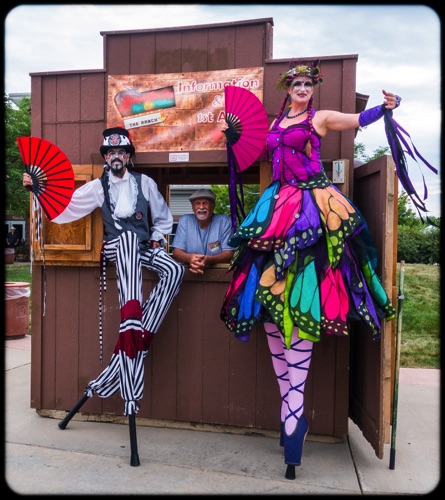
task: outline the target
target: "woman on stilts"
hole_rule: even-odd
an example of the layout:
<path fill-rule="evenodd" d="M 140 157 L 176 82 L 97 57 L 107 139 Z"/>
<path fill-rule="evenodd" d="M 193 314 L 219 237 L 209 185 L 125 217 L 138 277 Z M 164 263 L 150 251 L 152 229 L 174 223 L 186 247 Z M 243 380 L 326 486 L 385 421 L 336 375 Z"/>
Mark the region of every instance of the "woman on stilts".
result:
<path fill-rule="evenodd" d="M 308 65 L 297 65 L 281 75 L 276 88 L 285 89 L 287 93 L 279 113 L 270 128 L 267 141 L 267 151 L 272 163 L 272 182 L 228 243 L 237 249 L 230 267 L 234 272 L 223 302 L 221 318 L 240 341 L 248 341 L 254 324 L 263 322 L 282 401 L 280 413 L 281 444 L 284 448 L 284 460 L 287 465 L 285 478 L 295 479 L 295 466 L 300 466 L 304 441 L 310 424 L 304 413 L 304 391 L 311 360 L 313 343 L 321 340 L 322 333 L 342 336 L 348 334 L 348 321 L 359 320 L 370 326 L 374 339 L 379 339 L 382 319 L 394 319 L 395 311 L 376 273 L 376 250 L 365 221 L 352 202 L 333 185 L 326 176 L 320 157 L 320 143 L 329 131 L 342 131 L 370 125 L 398 106 L 402 100 L 394 94 L 383 90 L 383 104 L 357 114 L 325 110 L 316 111 L 313 105 L 314 86 L 323 83 L 318 61 Z"/>

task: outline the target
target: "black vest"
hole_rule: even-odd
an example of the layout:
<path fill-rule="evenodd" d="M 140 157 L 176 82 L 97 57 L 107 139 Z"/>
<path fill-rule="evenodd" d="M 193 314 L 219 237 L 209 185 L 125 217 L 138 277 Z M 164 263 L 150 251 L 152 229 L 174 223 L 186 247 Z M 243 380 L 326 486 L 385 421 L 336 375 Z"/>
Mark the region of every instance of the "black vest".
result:
<path fill-rule="evenodd" d="M 140 245 L 146 247 L 150 238 L 149 204 L 143 195 L 141 183 L 142 174 L 134 172 L 127 172 L 136 179 L 138 190 L 136 208 L 135 212 L 131 216 L 122 219 L 113 217 L 113 210 L 110 203 L 108 179 L 109 171 L 104 171 L 101 180 L 104 192 L 104 202 L 101 208 L 104 228 L 104 240 L 107 241 L 114 239 L 124 232 L 129 231 L 136 233 L 139 239 Z"/>

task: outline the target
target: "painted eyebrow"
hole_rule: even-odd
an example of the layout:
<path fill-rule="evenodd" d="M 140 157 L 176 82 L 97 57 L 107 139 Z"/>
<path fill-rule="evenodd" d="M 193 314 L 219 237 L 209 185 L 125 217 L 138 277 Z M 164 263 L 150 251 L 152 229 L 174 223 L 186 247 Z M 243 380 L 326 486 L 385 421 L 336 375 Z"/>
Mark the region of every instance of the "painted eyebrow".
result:
<path fill-rule="evenodd" d="M 292 87 L 299 85 L 304 84 L 304 86 L 313 86 L 313 83 L 309 81 L 305 81 L 305 82 L 297 80 L 298 81 L 295 81 L 292 85 Z"/>

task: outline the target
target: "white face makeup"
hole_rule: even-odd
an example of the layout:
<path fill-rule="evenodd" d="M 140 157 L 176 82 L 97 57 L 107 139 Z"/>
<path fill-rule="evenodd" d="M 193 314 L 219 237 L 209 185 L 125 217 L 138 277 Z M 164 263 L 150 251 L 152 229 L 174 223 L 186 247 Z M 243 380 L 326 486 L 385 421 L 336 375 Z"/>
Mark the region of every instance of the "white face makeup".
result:
<path fill-rule="evenodd" d="M 126 165 L 128 161 L 129 155 L 125 150 L 121 149 L 110 149 L 106 155 L 106 159 L 109 166 L 110 166 L 111 172 L 115 175 L 119 176 L 119 177 L 123 175 L 123 170 Z"/>
<path fill-rule="evenodd" d="M 312 96 L 314 84 L 310 78 L 305 76 L 297 76 L 292 82 L 289 88 L 288 87 L 288 92 L 291 102 L 294 102 L 297 106 L 306 104 Z"/>
<path fill-rule="evenodd" d="M 292 90 L 302 88 L 304 88 L 308 90 L 312 90 L 313 89 L 313 85 L 312 81 L 308 80 L 304 81 L 300 80 L 294 80 L 296 81 L 292 82 L 291 87 Z"/>

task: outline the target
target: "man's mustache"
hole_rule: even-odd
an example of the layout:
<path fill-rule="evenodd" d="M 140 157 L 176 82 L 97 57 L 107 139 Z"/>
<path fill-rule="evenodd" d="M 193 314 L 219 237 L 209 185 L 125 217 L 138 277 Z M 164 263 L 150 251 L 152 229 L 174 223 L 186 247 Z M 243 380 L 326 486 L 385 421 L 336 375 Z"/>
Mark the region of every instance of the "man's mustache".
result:
<path fill-rule="evenodd" d="M 110 168 L 114 168 L 115 169 L 117 168 L 115 164 L 117 163 L 121 166 L 118 168 L 123 168 L 124 164 L 120 159 L 115 159 L 117 160 L 113 160 L 110 165 Z"/>

